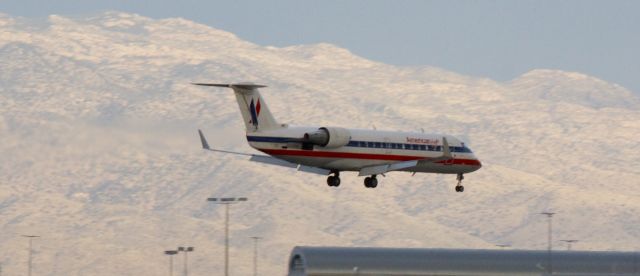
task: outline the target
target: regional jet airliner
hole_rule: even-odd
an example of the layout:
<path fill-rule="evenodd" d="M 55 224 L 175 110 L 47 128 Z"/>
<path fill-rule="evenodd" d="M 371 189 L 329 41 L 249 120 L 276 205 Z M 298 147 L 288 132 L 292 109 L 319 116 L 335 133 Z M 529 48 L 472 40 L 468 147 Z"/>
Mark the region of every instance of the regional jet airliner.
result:
<path fill-rule="evenodd" d="M 402 171 L 416 173 L 430 173 L 455 174 L 457 178 L 456 192 L 464 192 L 464 187 L 461 183 L 465 173 L 473 172 L 481 168 L 481 163 L 461 140 L 449 135 L 355 129 L 325 126 L 319 127 L 293 127 L 276 121 L 258 90 L 267 86 L 250 83 L 224 84 L 204 83 L 194 83 L 195 85 L 231 88 L 234 92 L 246 129 L 246 138 L 250 146 L 268 155 L 241 153 L 211 148 L 201 130 L 199 130 L 202 147 L 207 150 L 218 152 L 246 155 L 253 161 L 293 168 L 306 172 L 328 175 L 327 182 L 329 186 L 336 187 L 340 185 L 340 173 L 344 171 L 355 171 L 360 176 L 364 176 L 364 187 L 375 188 L 378 184 L 377 176 L 394 171 Z"/>

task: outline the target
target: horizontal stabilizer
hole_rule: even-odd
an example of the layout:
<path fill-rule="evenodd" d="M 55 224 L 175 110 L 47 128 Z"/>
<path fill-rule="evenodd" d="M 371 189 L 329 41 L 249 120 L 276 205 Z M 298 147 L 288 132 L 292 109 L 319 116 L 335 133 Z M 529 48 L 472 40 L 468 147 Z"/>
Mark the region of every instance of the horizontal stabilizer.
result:
<path fill-rule="evenodd" d="M 412 161 L 407 161 L 390 164 L 380 165 L 362 168 L 359 172 L 359 176 L 376 175 L 385 173 L 391 171 L 399 170 L 416 166 L 419 160 L 410 160 Z"/>

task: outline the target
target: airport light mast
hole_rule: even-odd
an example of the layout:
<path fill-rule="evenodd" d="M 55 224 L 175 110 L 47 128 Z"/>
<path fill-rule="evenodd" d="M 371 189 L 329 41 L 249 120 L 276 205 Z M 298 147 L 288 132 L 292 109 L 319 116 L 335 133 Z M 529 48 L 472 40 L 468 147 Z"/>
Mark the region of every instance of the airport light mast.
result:
<path fill-rule="evenodd" d="M 262 237 L 255 236 L 251 237 L 250 238 L 254 240 L 254 251 L 253 262 L 254 268 L 253 266 L 254 272 L 254 274 L 252 275 L 257 276 L 258 274 L 258 260 L 257 262 L 258 256 L 258 241 L 263 238 Z"/>
<path fill-rule="evenodd" d="M 188 276 L 188 252 L 190 252 L 194 251 L 194 247 L 178 247 L 178 250 L 176 251 L 183 252 L 184 252 L 184 276 Z"/>
<path fill-rule="evenodd" d="M 548 275 L 552 275 L 553 270 L 552 257 L 552 218 L 555 213 L 553 212 L 542 212 L 541 215 L 546 215 L 548 219 L 548 250 L 547 257 Z"/>
<path fill-rule="evenodd" d="M 24 237 L 28 238 L 29 242 L 28 257 L 28 271 L 27 275 L 30 276 L 32 275 L 32 256 L 33 250 L 32 252 L 33 239 L 36 238 L 40 238 L 40 236 L 34 235 L 22 235 L 22 237 Z"/>
<path fill-rule="evenodd" d="M 164 254 L 169 256 L 169 276 L 173 276 L 173 255 L 175 255 L 179 252 L 176 250 L 168 250 L 164 251 Z"/>
<path fill-rule="evenodd" d="M 208 198 L 207 200 L 216 204 L 220 204 L 225 205 L 225 267 L 225 271 L 224 275 L 229 276 L 229 205 L 247 201 L 248 199 L 245 197 L 240 197 L 236 198 L 232 197 L 228 197 L 226 198 Z"/>

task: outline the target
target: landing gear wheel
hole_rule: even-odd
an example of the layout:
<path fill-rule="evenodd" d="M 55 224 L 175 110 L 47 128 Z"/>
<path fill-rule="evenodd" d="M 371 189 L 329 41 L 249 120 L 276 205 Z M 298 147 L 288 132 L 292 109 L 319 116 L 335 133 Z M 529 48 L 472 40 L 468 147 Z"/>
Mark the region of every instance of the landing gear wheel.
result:
<path fill-rule="evenodd" d="M 455 188 L 456 192 L 464 192 L 464 186 L 460 184 L 464 178 L 463 174 L 459 173 L 461 174 L 457 174 L 457 178 L 458 182 Z"/>
<path fill-rule="evenodd" d="M 376 188 L 378 184 L 378 183 L 377 179 L 375 175 L 374 175 L 370 177 L 366 177 L 364 180 L 364 186 L 367 188 Z"/>
<path fill-rule="evenodd" d="M 340 178 L 335 176 L 330 176 L 327 178 L 327 182 L 328 186 L 335 187 L 339 186 L 340 184 Z"/>
<path fill-rule="evenodd" d="M 378 184 L 377 178 L 374 175 L 371 179 L 370 186 L 370 188 L 376 188 Z"/>
<path fill-rule="evenodd" d="M 335 172 L 333 176 L 329 176 L 327 179 L 327 182 L 328 186 L 334 187 L 338 187 L 339 186 L 341 181 L 339 177 L 339 172 Z"/>

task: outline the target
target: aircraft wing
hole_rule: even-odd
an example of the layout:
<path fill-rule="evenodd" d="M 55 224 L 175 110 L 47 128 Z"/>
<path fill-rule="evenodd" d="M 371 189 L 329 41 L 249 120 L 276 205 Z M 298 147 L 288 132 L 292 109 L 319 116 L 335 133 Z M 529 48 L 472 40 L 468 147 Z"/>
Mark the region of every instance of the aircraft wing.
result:
<path fill-rule="evenodd" d="M 249 161 L 257 162 L 274 165 L 282 166 L 290 168 L 297 168 L 298 164 L 293 163 L 289 162 L 269 156 L 263 155 L 252 155 Z"/>
<path fill-rule="evenodd" d="M 359 176 L 376 175 L 385 173 L 391 171 L 403 169 L 416 166 L 420 160 L 412 160 L 410 161 L 406 161 L 389 164 L 380 165 L 367 167 L 362 168 L 359 172 Z"/>
<path fill-rule="evenodd" d="M 325 169 L 306 166 L 293 163 L 266 155 L 261 155 L 230 151 L 211 148 L 208 143 L 204 135 L 201 130 L 198 130 L 199 135 L 203 149 L 215 152 L 219 152 L 223 153 L 240 155 L 249 156 L 249 161 L 257 162 L 266 164 L 275 165 L 291 168 L 296 168 L 300 171 L 319 174 L 323 175 L 327 175 L 331 172 Z"/>

